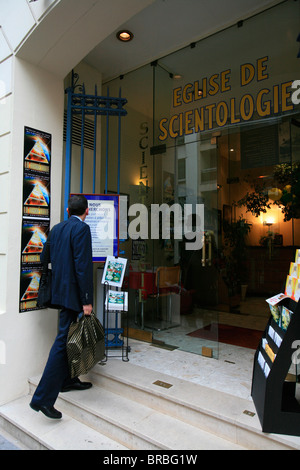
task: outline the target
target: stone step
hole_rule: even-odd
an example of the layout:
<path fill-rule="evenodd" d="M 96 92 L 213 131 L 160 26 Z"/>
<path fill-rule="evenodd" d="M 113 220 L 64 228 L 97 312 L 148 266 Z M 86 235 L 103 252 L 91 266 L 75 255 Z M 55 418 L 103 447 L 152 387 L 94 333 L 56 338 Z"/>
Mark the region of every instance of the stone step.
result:
<path fill-rule="evenodd" d="M 136 450 L 178 450 L 182 449 L 189 450 L 242 450 L 242 447 L 166 414 L 159 412 L 148 406 L 137 402 L 134 398 L 128 398 L 102 387 L 95 385 L 91 389 L 82 392 L 74 391 L 60 394 L 55 406 L 64 414 L 81 422 L 93 429 L 100 432 L 129 449 Z M 30 380 L 33 389 L 38 381 L 38 377 Z"/>
<path fill-rule="evenodd" d="M 30 450 L 28 447 L 9 433 L 0 425 L 0 451 L 5 450 L 14 450 L 12 451 L 21 450 Z M 0 416 L 0 420 L 1 422 L 1 418 Z"/>
<path fill-rule="evenodd" d="M 126 447 L 118 443 L 74 418 L 65 414 L 61 420 L 52 420 L 47 418 L 41 413 L 34 412 L 29 406 L 31 398 L 29 395 L 18 399 L 0 407 L 0 427 L 13 438 L 18 440 L 20 449 L 43 450 L 128 450 Z"/>
<path fill-rule="evenodd" d="M 187 424 L 218 436 L 244 448 L 251 449 L 300 449 L 300 437 L 265 433 L 261 432 L 261 426 L 252 400 L 245 399 L 165 374 L 127 362 L 111 359 L 104 365 L 97 365 L 85 379 L 91 381 L 99 387 L 104 388 L 156 411 L 173 417 Z"/>
<path fill-rule="evenodd" d="M 289 449 L 300 449 L 299 437 L 263 433 L 254 408 L 253 402 L 139 366 L 116 359 L 109 359 L 105 365 L 98 365 L 82 380 L 91 380 L 94 385 L 91 389 L 82 392 L 74 391 L 60 394 L 55 406 L 63 413 L 63 419 L 57 421 L 46 418 L 42 413 L 36 413 L 29 407 L 30 395 L 0 407 L 0 427 L 5 425 L 6 431 L 31 449 L 57 449 L 148 450 L 194 450 Z M 29 380 L 31 395 L 38 382 L 39 376 Z"/>

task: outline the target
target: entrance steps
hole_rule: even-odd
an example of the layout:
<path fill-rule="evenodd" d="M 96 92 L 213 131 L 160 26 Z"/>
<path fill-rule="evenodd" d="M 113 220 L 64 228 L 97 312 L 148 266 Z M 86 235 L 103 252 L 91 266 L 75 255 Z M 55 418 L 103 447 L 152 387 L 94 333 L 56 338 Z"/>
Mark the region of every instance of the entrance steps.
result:
<path fill-rule="evenodd" d="M 82 380 L 90 380 L 94 384 L 92 388 L 82 392 L 74 391 L 60 394 L 55 407 L 63 413 L 63 418 L 57 421 L 48 419 L 41 413 L 34 412 L 29 406 L 31 397 L 40 377 L 30 379 L 30 395 L 16 400 L 0 407 L 0 426 L 31 449 L 72 450 L 106 450 L 110 451 L 143 450 L 235 450 L 262 449 L 266 450 L 285 449 L 300 449 L 300 439 L 296 437 L 262 433 L 260 424 L 252 401 L 243 399 L 136 365 L 116 359 L 109 359 L 105 365 L 98 365 Z"/>

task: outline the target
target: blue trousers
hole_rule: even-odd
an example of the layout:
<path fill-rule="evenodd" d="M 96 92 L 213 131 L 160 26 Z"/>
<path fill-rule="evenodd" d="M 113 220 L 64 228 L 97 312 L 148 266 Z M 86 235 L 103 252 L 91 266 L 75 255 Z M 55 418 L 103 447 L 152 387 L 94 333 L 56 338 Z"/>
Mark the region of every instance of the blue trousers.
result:
<path fill-rule="evenodd" d="M 43 374 L 32 399 L 32 404 L 42 406 L 53 406 L 62 387 L 77 380 L 75 379 L 71 379 L 69 371 L 66 348 L 66 344 L 68 335 L 69 328 L 71 323 L 76 320 L 78 313 L 68 309 L 64 309 L 60 312 L 58 333 L 51 349 L 49 355 Z"/>

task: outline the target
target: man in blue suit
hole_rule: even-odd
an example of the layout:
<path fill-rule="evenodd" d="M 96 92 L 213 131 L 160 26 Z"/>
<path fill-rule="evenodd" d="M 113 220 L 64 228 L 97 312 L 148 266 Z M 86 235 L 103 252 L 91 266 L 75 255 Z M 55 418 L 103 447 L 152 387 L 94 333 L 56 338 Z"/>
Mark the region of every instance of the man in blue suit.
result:
<path fill-rule="evenodd" d="M 84 195 L 74 195 L 69 199 L 68 208 L 69 219 L 54 226 L 49 237 L 51 266 L 52 270 L 52 304 L 61 306 L 58 333 L 50 352 L 42 377 L 30 403 L 32 409 L 43 412 L 48 418 L 60 419 L 63 415 L 53 407 L 60 391 L 83 390 L 90 388 L 92 384 L 88 382 L 82 382 L 77 378 L 71 380 L 67 358 L 66 345 L 69 327 L 81 312 L 85 315 L 90 315 L 92 311 L 93 297 L 93 271 L 91 235 L 90 228 L 84 221 L 88 213 L 88 203 Z M 44 249 L 41 258 L 43 262 Z"/>

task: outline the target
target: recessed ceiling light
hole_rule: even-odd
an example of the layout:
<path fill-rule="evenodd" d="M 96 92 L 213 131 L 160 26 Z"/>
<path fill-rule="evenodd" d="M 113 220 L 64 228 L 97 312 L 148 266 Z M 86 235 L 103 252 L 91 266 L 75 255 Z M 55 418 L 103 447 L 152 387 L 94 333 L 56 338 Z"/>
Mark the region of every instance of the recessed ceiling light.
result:
<path fill-rule="evenodd" d="M 117 33 L 116 36 L 119 40 L 123 42 L 127 42 L 133 39 L 134 36 L 133 33 L 127 30 L 122 30 Z"/>

